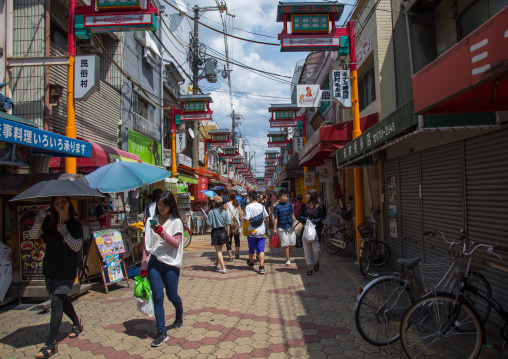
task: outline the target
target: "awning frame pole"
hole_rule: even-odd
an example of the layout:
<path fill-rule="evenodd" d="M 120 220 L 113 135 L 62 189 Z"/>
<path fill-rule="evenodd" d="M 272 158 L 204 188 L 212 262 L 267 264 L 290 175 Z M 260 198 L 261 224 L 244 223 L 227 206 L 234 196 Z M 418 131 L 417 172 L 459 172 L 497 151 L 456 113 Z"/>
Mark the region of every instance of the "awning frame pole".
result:
<path fill-rule="evenodd" d="M 172 122 L 172 136 L 171 134 L 172 142 L 172 175 L 175 179 L 177 177 L 177 173 L 176 152 L 176 135 L 175 114 L 175 106 L 173 106 L 172 109 L 172 116 L 171 114 Z"/>

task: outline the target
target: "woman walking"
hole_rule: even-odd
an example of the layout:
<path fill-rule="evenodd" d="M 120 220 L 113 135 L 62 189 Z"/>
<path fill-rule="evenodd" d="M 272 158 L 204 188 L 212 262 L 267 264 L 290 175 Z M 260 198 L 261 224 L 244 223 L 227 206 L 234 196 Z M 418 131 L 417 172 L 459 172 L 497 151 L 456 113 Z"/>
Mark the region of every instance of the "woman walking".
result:
<path fill-rule="evenodd" d="M 70 300 L 69 295 L 74 283 L 77 274 L 78 256 L 82 246 L 83 229 L 80 221 L 73 217 L 78 216 L 68 197 L 53 197 L 51 201 L 50 212 L 40 211 L 37 215 L 34 224 L 29 233 L 29 239 L 36 239 L 42 237 L 46 245 L 43 264 L 43 271 L 46 287 L 50 295 L 51 305 L 50 330 L 44 346 L 35 358 L 48 358 L 58 352 L 58 344 L 56 340 L 64 312 L 71 319 L 73 326 L 69 338 L 77 338 L 84 328 L 82 322 L 78 317 Z"/>
<path fill-rule="evenodd" d="M 164 300 L 164 285 L 166 288 L 166 295 L 175 308 L 176 317 L 173 326 L 177 328 L 183 325 L 183 308 L 182 301 L 178 293 L 178 289 L 180 270 L 182 266 L 183 246 L 182 236 L 184 228 L 174 196 L 170 191 L 163 191 L 156 202 L 155 215 L 146 220 L 150 227 L 145 234 L 145 243 L 141 268 L 141 276 L 148 276 L 153 299 L 157 330 L 157 336 L 150 346 L 157 347 L 168 339 L 165 323 Z"/>
<path fill-rule="evenodd" d="M 316 238 L 305 238 L 305 235 L 302 239 L 306 262 L 308 267 L 307 275 L 313 275 L 312 256 L 314 257 L 314 271 L 319 271 L 319 263 L 321 251 L 320 248 L 320 243 L 322 228 L 322 222 L 326 217 L 326 213 L 325 206 L 319 203 L 316 189 L 308 189 L 306 195 L 306 203 L 303 203 L 300 209 L 299 220 L 305 225 L 308 218 L 316 227 Z"/>
<path fill-rule="evenodd" d="M 229 234 L 229 240 L 227 244 L 227 249 L 229 257 L 229 261 L 232 262 L 233 261 L 232 252 L 232 241 L 234 236 L 235 246 L 235 258 L 239 260 L 240 240 L 240 229 L 242 224 L 240 218 L 243 218 L 243 212 L 240 206 L 235 192 L 230 192 L 228 196 L 227 211 L 228 216 L 230 220 L 231 226 Z"/>
<path fill-rule="evenodd" d="M 216 254 L 216 258 L 215 262 L 216 268 L 219 273 L 225 274 L 226 271 L 222 254 L 222 247 L 229 239 L 229 233 L 230 235 L 229 227 L 231 223 L 227 212 L 224 208 L 222 198 L 216 195 L 213 199 L 213 205 L 211 210 L 209 211 L 206 223 L 212 226 L 211 237 L 211 245 L 215 246 Z"/>

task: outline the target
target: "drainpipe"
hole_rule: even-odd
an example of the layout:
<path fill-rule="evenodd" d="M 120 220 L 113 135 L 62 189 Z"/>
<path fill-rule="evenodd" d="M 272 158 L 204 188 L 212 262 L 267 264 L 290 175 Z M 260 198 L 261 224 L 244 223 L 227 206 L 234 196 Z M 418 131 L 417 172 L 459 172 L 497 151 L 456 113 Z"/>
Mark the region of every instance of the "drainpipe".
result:
<path fill-rule="evenodd" d="M 5 26 L 6 36 L 6 44 L 5 59 L 7 65 L 7 59 L 14 57 L 13 56 L 13 1 L 6 1 L 6 22 Z M 12 98 L 13 97 L 11 88 L 11 84 L 5 86 L 5 96 Z M 5 81 L 10 83 L 10 68 L 6 68 Z"/>
<path fill-rule="evenodd" d="M 45 66 L 44 71 L 45 90 L 44 103 L 44 111 L 43 128 L 45 131 L 49 131 L 50 103 L 50 95 L 49 91 L 50 75 L 50 66 Z M 50 57 L 50 0 L 46 0 L 45 5 L 45 57 L 48 58 Z"/>

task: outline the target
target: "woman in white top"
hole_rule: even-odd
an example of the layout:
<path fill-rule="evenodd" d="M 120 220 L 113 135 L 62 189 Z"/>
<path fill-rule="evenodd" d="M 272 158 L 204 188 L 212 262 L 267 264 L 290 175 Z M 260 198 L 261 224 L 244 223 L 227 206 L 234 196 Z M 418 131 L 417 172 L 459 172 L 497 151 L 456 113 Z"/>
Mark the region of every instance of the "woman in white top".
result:
<path fill-rule="evenodd" d="M 182 301 L 178 293 L 178 286 L 180 271 L 182 266 L 183 246 L 182 236 L 184 228 L 173 194 L 165 190 L 158 199 L 155 214 L 146 221 L 150 228 L 146 227 L 144 249 L 140 276 L 148 276 L 151 290 L 158 333 L 151 346 L 157 347 L 168 339 L 165 326 L 164 301 L 164 284 L 166 288 L 166 295 L 175 308 L 176 316 L 173 326 L 177 328 L 183 325 L 183 310 Z"/>
<path fill-rule="evenodd" d="M 232 191 L 228 194 L 227 211 L 228 215 L 230 219 L 231 225 L 229 236 L 229 240 L 227 244 L 227 249 L 229 257 L 229 261 L 232 262 L 233 261 L 232 252 L 232 242 L 233 236 L 235 243 L 235 258 L 239 259 L 240 241 L 240 230 L 242 223 L 240 218 L 243 218 L 243 213 L 240 205 L 236 196 L 236 192 Z"/>

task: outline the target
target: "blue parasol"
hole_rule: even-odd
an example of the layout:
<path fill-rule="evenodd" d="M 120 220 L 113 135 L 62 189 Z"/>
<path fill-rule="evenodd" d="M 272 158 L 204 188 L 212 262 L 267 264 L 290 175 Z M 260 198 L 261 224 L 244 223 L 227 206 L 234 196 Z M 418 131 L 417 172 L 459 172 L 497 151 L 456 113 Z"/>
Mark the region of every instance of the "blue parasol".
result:
<path fill-rule="evenodd" d="M 218 195 L 214 192 L 210 190 L 204 190 L 200 191 L 202 193 L 206 196 L 212 198 Z"/>

